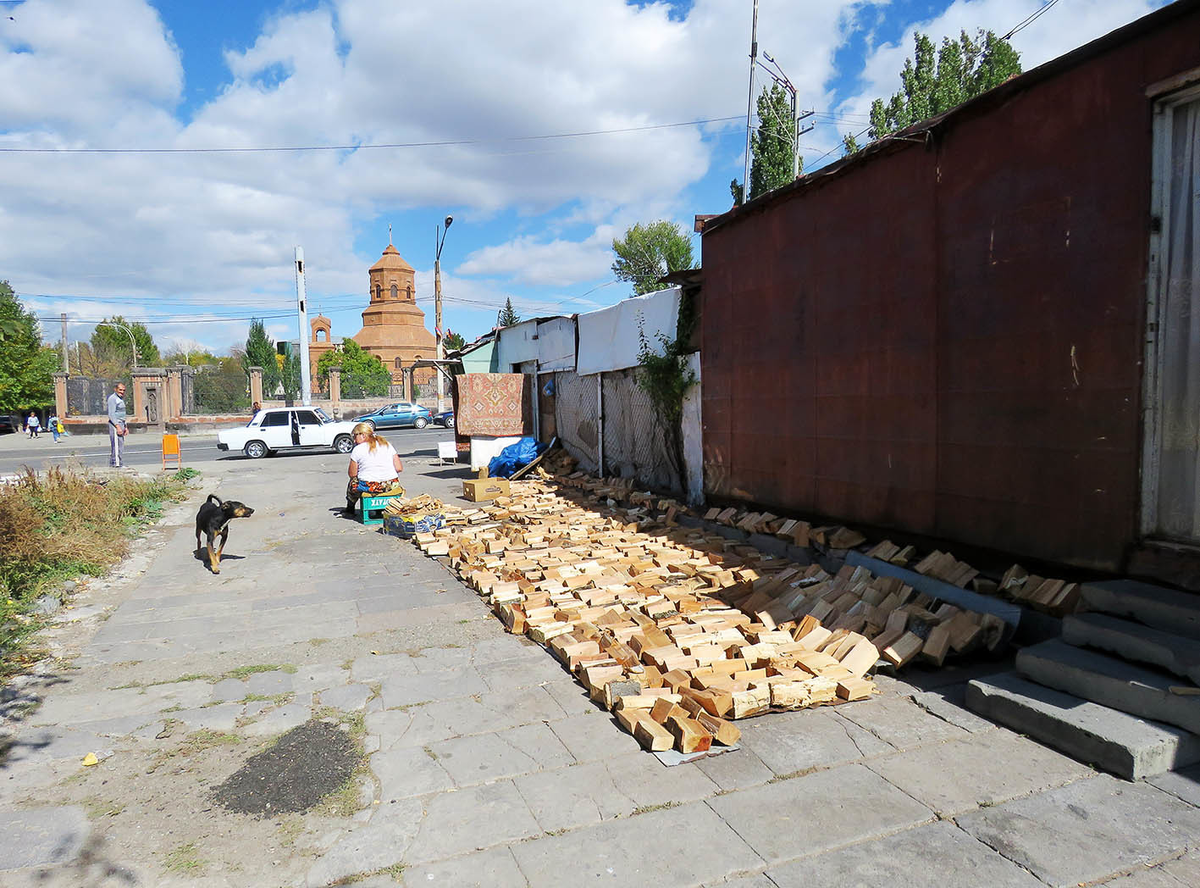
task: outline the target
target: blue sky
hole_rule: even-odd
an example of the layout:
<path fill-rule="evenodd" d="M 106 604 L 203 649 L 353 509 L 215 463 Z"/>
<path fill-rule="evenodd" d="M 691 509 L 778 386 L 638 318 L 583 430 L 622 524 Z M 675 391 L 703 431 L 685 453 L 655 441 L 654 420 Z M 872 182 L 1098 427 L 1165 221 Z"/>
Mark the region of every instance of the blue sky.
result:
<path fill-rule="evenodd" d="M 274 337 L 296 337 L 291 256 L 296 244 L 305 249 L 310 309 L 332 317 L 335 337 L 357 333 L 367 301 L 367 269 L 387 246 L 389 223 L 397 249 L 417 270 L 418 301 L 432 329 L 434 227 L 448 214 L 455 216 L 442 256 L 446 326 L 471 338 L 489 329 L 507 297 L 524 317 L 591 310 L 629 295 L 629 286 L 612 280 L 610 242 L 634 222 L 669 218 L 690 232 L 693 215 L 729 209 L 729 180 L 742 174 L 752 0 L 699 0 L 659 3 L 612 0 L 462 0 L 433 4 L 380 0 L 256 2 L 157 0 L 0 0 L 0 274 L 41 317 L 68 313 L 70 339 L 87 339 L 95 320 L 118 313 L 147 323 L 161 347 L 203 348 L 221 353 L 244 341 L 250 317 L 263 317 Z M 760 0 L 759 42 L 785 69 L 817 126 L 801 140 L 807 170 L 838 159 L 841 134 L 863 130 L 871 98 L 893 92 L 915 28 L 938 38 L 983 26 L 1004 34 L 1046 0 Z M 1063 0 L 1012 38 L 1027 70 L 1161 6 L 1162 0 Z"/>

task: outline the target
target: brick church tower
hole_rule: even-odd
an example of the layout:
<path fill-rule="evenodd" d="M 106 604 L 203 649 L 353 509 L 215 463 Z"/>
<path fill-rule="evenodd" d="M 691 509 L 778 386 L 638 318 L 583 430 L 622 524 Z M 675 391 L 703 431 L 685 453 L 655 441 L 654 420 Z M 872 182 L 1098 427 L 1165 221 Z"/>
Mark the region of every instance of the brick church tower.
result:
<path fill-rule="evenodd" d="M 407 365 L 418 359 L 435 357 L 436 345 L 435 335 L 426 329 L 423 311 L 415 305 L 415 271 L 400 255 L 390 242 L 381 257 L 369 270 L 370 303 L 362 313 L 363 327 L 353 338 L 364 350 L 378 358 L 391 371 L 394 384 L 402 381 L 401 364 Z M 433 369 L 423 368 L 415 372 L 416 383 L 425 383 L 432 378 Z"/>

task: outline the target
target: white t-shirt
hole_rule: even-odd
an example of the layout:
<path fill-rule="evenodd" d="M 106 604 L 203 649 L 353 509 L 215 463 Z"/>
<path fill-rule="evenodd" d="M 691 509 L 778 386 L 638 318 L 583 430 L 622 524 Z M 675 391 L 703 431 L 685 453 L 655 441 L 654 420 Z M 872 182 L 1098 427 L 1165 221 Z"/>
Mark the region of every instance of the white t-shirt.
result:
<path fill-rule="evenodd" d="M 397 454 L 391 444 L 381 445 L 377 444 L 375 450 L 371 452 L 369 442 L 363 442 L 356 445 L 351 452 L 350 457 L 358 464 L 358 472 L 357 477 L 360 481 L 371 482 L 382 482 L 394 479 L 398 476 L 393 464 L 393 459 Z"/>

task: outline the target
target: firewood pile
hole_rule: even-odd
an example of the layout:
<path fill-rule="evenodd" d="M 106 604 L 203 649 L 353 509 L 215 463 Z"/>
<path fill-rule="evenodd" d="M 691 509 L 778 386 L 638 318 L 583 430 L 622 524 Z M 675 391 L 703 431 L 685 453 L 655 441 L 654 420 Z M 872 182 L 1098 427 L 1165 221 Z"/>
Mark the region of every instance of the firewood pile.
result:
<path fill-rule="evenodd" d="M 731 721 L 763 713 L 862 699 L 877 691 L 869 673 L 881 658 L 897 669 L 918 660 L 940 665 L 948 655 L 999 644 L 1004 624 L 998 618 L 936 602 L 894 578 L 876 576 L 862 567 L 847 566 L 832 576 L 818 565 L 802 566 L 701 528 L 682 527 L 675 520 L 687 507 L 634 490 L 630 481 L 592 478 L 580 472 L 551 479 L 554 463 L 511 485 L 511 495 L 471 508 L 442 507 L 446 526 L 414 538 L 427 555 L 447 557 L 452 568 L 488 603 L 507 628 L 546 646 L 647 749 L 691 753 L 737 742 L 740 732 Z M 759 517 L 753 524 L 782 520 L 780 533 L 789 520 Z"/>
<path fill-rule="evenodd" d="M 415 521 L 423 518 L 442 513 L 445 507 L 441 501 L 427 494 L 422 494 L 415 497 L 402 497 L 391 500 L 384 510 L 384 516 L 398 516 Z"/>

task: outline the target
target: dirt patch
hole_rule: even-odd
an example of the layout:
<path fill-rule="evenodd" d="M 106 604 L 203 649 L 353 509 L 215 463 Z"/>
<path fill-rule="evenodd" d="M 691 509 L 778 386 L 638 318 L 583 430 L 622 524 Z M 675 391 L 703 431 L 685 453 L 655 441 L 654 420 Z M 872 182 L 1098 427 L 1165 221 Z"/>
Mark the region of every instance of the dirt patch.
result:
<path fill-rule="evenodd" d="M 360 753 L 348 732 L 329 722 L 311 720 L 280 736 L 275 745 L 253 756 L 236 772 L 214 790 L 214 799 L 227 810 L 260 816 L 309 811 L 325 796 L 343 787 L 358 765 Z"/>

